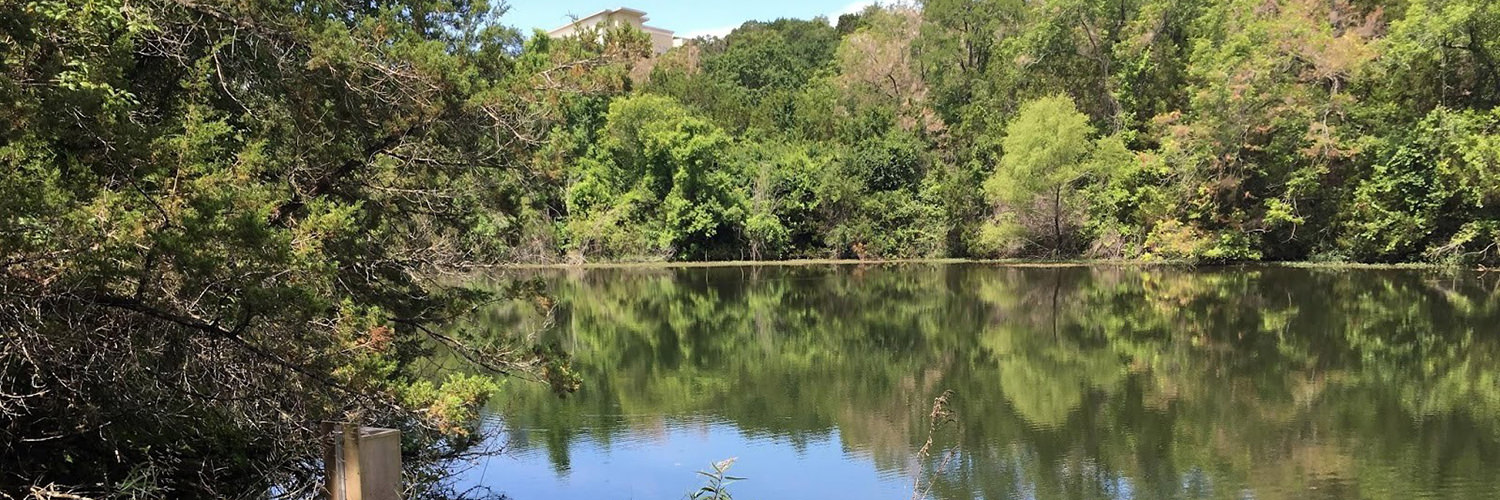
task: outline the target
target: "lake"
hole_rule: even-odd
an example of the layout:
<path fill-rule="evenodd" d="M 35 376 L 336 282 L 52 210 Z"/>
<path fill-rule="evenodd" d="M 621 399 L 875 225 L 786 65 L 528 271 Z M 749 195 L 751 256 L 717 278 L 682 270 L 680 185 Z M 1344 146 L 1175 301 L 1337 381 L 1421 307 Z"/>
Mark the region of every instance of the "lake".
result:
<path fill-rule="evenodd" d="M 534 300 L 490 306 L 470 325 L 532 334 L 571 352 L 585 386 L 565 399 L 552 395 L 544 385 L 510 379 L 485 420 L 504 453 L 464 464 L 455 480 L 462 486 L 483 486 L 517 499 L 678 499 L 700 486 L 711 462 L 736 456 L 731 474 L 748 478 L 728 487 L 736 499 L 910 499 L 917 488 L 936 499 L 1189 499 L 1500 498 L 1500 273 L 1273 267 L 1186 268 L 1118 266 L 1008 267 L 995 264 L 912 264 L 562 270 L 534 271 L 549 289 L 550 323 Z M 952 419 L 932 425 L 933 400 L 947 391 Z"/>

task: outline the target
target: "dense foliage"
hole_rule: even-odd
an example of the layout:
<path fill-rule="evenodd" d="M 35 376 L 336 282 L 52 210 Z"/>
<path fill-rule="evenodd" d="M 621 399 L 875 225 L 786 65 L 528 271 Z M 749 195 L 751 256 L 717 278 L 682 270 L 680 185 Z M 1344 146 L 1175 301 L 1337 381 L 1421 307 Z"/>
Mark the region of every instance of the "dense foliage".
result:
<path fill-rule="evenodd" d="M 567 211 L 553 220 L 560 252 L 575 259 L 716 259 L 826 257 L 1058 257 L 1476 263 L 1500 262 L 1500 125 L 1499 7 L 1482 0 L 1243 0 L 1223 3 L 1194 0 L 933 0 L 914 5 L 877 6 L 832 22 L 822 19 L 747 23 L 721 39 L 701 39 L 637 66 L 632 90 L 571 120 L 591 133 L 555 137 L 586 159 L 561 158 L 554 168 L 568 172 L 549 197 L 567 196 Z M 641 125 L 642 142 L 616 141 L 627 108 L 679 124 Z M 687 176 L 696 198 L 669 199 L 673 172 Z M 694 147 L 672 150 L 675 140 Z"/>
<path fill-rule="evenodd" d="M 432 272 L 501 253 L 500 235 L 527 234 L 515 223 L 512 195 L 526 178 L 523 161 L 540 150 L 537 138 L 561 119 L 554 103 L 616 89 L 643 46 L 636 37 L 612 32 L 598 41 L 522 45 L 518 34 L 493 22 L 497 12 L 481 2 L 0 1 L 0 334 L 0 498 L 101 494 L 137 498 L 264 497 L 268 491 L 307 497 L 320 474 L 319 421 L 358 421 L 405 430 L 412 496 L 425 494 L 436 465 L 469 449 L 477 409 L 498 387 L 486 376 L 426 377 L 425 354 L 438 347 L 483 367 L 544 377 L 565 391 L 574 384 L 561 359 L 545 349 L 502 342 L 484 332 L 439 332 L 433 329 L 486 295 L 439 285 Z"/>

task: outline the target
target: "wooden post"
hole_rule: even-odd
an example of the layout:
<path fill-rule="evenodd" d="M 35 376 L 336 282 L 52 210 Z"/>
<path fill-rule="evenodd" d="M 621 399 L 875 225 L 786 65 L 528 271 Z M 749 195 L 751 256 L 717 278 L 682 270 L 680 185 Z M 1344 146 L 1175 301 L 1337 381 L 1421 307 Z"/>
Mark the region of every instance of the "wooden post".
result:
<path fill-rule="evenodd" d="M 400 439 L 400 432 L 392 429 L 363 427 L 359 429 L 360 454 L 358 458 L 361 495 L 360 500 L 398 500 L 402 498 L 401 479 L 402 469 Z"/>
<path fill-rule="evenodd" d="M 363 479 L 361 472 L 360 428 L 356 425 L 345 424 L 343 431 L 343 447 L 342 474 L 345 496 L 342 500 L 363 500 Z"/>
<path fill-rule="evenodd" d="M 322 422 L 319 427 L 324 448 L 323 460 L 325 465 L 324 493 L 329 500 L 343 499 L 342 483 L 338 473 L 340 469 L 338 462 L 340 458 L 339 450 L 334 433 L 336 424 L 332 422 Z"/>
<path fill-rule="evenodd" d="M 341 436 L 336 437 L 332 424 L 328 424 L 326 436 L 328 440 L 325 448 L 326 480 L 326 489 L 331 500 L 396 500 L 401 498 L 401 481 L 400 432 L 393 429 L 362 427 L 352 424 L 341 424 Z"/>

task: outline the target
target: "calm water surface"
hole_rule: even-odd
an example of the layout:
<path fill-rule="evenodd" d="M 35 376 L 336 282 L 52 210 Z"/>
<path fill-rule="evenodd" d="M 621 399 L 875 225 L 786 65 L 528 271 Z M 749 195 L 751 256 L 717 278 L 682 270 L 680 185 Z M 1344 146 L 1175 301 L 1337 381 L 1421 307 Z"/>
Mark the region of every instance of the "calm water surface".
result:
<path fill-rule="evenodd" d="M 732 472 L 749 478 L 730 487 L 736 499 L 910 499 L 916 477 L 939 499 L 1189 499 L 1500 498 L 1500 275 L 1421 271 L 1319 270 L 1266 267 L 1203 269 L 905 264 L 901 265 L 540 271 L 553 298 L 552 323 L 544 323 L 536 301 L 496 305 L 475 326 L 533 333 L 572 352 L 586 386 L 564 400 L 539 385 L 512 381 L 487 414 L 504 454 L 469 464 L 457 478 L 461 485 L 483 485 L 517 499 L 677 499 L 702 484 L 694 472 L 717 460 L 737 456 Z M 932 401 L 948 389 L 956 422 L 928 432 Z M 931 434 L 935 446 L 929 457 L 917 454 Z"/>

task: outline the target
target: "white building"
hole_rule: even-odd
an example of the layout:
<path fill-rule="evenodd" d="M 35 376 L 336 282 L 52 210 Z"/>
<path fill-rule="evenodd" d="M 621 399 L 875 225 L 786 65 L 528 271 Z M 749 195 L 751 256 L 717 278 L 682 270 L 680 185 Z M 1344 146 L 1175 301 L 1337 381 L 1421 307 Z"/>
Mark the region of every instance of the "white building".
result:
<path fill-rule="evenodd" d="M 659 55 L 674 47 L 674 32 L 669 30 L 644 25 L 648 19 L 643 11 L 622 7 L 615 9 L 607 9 L 583 18 L 553 30 L 548 33 L 552 38 L 559 38 L 573 35 L 582 30 L 601 25 L 618 24 L 627 24 L 641 30 L 649 35 L 654 53 Z"/>

